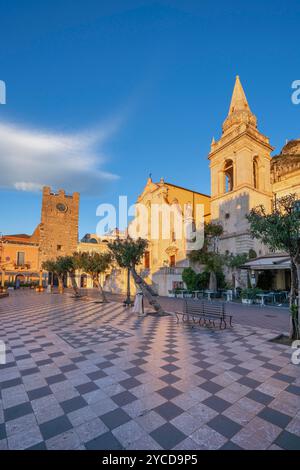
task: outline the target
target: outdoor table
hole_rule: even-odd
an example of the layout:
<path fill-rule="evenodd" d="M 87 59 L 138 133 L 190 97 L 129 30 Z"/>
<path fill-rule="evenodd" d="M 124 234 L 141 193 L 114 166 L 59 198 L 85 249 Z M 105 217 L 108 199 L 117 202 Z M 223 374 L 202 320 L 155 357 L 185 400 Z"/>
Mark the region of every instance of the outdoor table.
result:
<path fill-rule="evenodd" d="M 228 302 L 233 300 L 233 292 L 232 290 L 228 290 L 224 293 L 226 293 L 226 301 Z"/>
<path fill-rule="evenodd" d="M 178 291 L 176 294 L 175 292 L 175 297 L 178 298 L 183 298 L 183 292 L 185 291 L 182 290 Z"/>
<path fill-rule="evenodd" d="M 211 300 L 211 295 L 216 293 L 216 291 L 210 290 L 206 290 L 205 289 L 204 294 L 207 294 L 208 300 Z"/>
<path fill-rule="evenodd" d="M 192 294 L 194 298 L 199 298 L 199 293 L 200 295 L 202 291 L 198 290 L 194 291 L 192 291 Z"/>
<path fill-rule="evenodd" d="M 260 297 L 261 302 L 260 303 L 261 306 L 265 306 L 265 298 L 270 297 L 272 297 L 272 293 L 270 296 L 270 293 L 261 293 L 263 294 L 258 294 L 255 296 Z"/>

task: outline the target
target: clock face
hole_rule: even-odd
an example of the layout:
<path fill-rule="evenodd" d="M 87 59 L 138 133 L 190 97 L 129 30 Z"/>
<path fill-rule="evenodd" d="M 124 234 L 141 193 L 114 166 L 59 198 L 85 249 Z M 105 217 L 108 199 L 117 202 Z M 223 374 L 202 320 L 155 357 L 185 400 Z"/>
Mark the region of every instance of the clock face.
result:
<path fill-rule="evenodd" d="M 67 207 L 66 205 L 62 203 L 59 203 L 56 205 L 56 209 L 60 212 L 65 212 L 67 211 Z"/>

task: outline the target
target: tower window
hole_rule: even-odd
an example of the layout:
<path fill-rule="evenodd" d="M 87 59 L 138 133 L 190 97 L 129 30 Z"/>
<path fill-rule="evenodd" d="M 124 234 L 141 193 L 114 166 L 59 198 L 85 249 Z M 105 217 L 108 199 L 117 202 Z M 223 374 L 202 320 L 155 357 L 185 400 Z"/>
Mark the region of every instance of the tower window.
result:
<path fill-rule="evenodd" d="M 254 188 L 258 189 L 258 162 L 256 156 L 253 160 L 253 182 Z"/>
<path fill-rule="evenodd" d="M 62 249 L 62 245 L 57 245 L 57 251 L 61 251 Z"/>
<path fill-rule="evenodd" d="M 227 160 L 225 164 L 224 170 L 225 184 L 225 192 L 229 192 L 233 190 L 234 186 L 233 164 L 233 161 L 231 160 Z"/>

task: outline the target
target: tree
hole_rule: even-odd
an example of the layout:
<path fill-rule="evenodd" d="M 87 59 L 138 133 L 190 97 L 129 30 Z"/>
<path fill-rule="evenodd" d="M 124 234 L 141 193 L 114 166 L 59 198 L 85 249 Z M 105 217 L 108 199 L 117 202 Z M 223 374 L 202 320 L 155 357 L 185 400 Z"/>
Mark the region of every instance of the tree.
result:
<path fill-rule="evenodd" d="M 182 274 L 182 278 L 183 282 L 186 284 L 188 290 L 191 291 L 196 290 L 197 278 L 197 276 L 196 272 L 190 267 L 186 267 L 188 268 L 184 268 Z"/>
<path fill-rule="evenodd" d="M 105 273 L 109 268 L 112 262 L 112 257 L 111 253 L 107 252 L 102 253 L 94 252 L 89 253 L 87 252 L 81 252 L 77 253 L 74 253 L 74 258 L 76 259 L 76 263 L 77 267 L 85 272 L 91 276 L 93 281 L 100 293 L 102 298 L 102 302 L 108 302 L 107 298 L 104 291 L 100 281 L 99 277 L 101 273 Z"/>
<path fill-rule="evenodd" d="M 153 307 L 158 314 L 162 314 L 164 313 L 162 308 L 158 302 L 152 289 L 136 271 L 136 266 L 141 262 L 148 245 L 148 241 L 141 238 L 135 239 L 135 240 L 128 236 L 126 239 L 122 239 L 118 238 L 107 244 L 114 258 L 119 266 L 126 269 L 131 273 L 136 284 Z"/>
<path fill-rule="evenodd" d="M 209 290 L 217 290 L 217 273 L 221 273 L 225 262 L 225 258 L 224 255 L 219 254 L 217 250 L 217 246 L 218 238 L 222 235 L 223 231 L 223 227 L 221 225 L 212 223 L 206 223 L 204 227 L 204 242 L 203 247 L 199 250 L 192 250 L 188 256 L 192 262 L 197 262 L 201 264 L 205 265 L 205 271 L 210 272 Z"/>
<path fill-rule="evenodd" d="M 56 274 L 58 278 L 59 286 L 59 292 L 62 294 L 64 291 L 64 276 L 69 274 L 74 292 L 76 297 L 80 297 L 80 293 L 76 283 L 75 276 L 75 271 L 77 266 L 72 256 L 61 256 L 54 260 L 47 260 L 42 263 L 42 268 L 47 271 Z"/>
<path fill-rule="evenodd" d="M 226 259 L 226 263 L 228 267 L 232 272 L 237 280 L 239 285 L 241 284 L 241 272 L 240 267 L 248 261 L 249 261 L 250 256 L 250 252 L 249 250 L 249 254 L 245 253 L 233 255 L 234 254 L 227 255 Z M 236 288 L 235 284 L 233 287 Z"/>
<path fill-rule="evenodd" d="M 48 271 L 48 273 L 56 274 L 57 267 L 56 265 L 56 261 L 54 260 L 47 260 L 43 262 L 42 263 L 42 268 L 43 270 Z"/>
<path fill-rule="evenodd" d="M 300 335 L 299 328 L 300 306 L 299 295 L 300 297 L 300 207 L 295 194 L 291 194 L 277 200 L 274 208 L 271 213 L 267 213 L 263 205 L 261 205 L 251 210 L 247 217 L 250 224 L 250 231 L 253 238 L 259 239 L 273 251 L 278 250 L 284 251 L 289 254 L 291 262 L 291 293 L 290 297 L 291 319 L 291 331 L 290 335 L 292 339 L 299 339 Z M 296 279 L 297 277 L 298 287 L 298 310 L 294 307 L 296 303 Z"/>
<path fill-rule="evenodd" d="M 80 292 L 77 285 L 75 277 L 75 271 L 77 267 L 76 262 L 72 256 L 67 256 L 63 257 L 61 256 L 54 260 L 47 260 L 42 263 L 42 269 L 57 275 L 59 284 L 59 292 L 62 293 L 64 292 L 64 276 L 69 274 L 74 292 L 76 297 L 80 297 Z"/>

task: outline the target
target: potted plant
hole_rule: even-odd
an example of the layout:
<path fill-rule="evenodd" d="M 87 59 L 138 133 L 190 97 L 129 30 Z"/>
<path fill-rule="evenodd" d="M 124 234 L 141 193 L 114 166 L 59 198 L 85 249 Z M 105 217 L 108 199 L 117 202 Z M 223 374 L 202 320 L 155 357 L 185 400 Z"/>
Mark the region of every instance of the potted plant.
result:
<path fill-rule="evenodd" d="M 262 290 L 258 288 L 246 288 L 248 289 L 243 289 L 241 293 L 242 303 L 247 304 L 253 304 L 257 294 L 262 293 Z"/>

